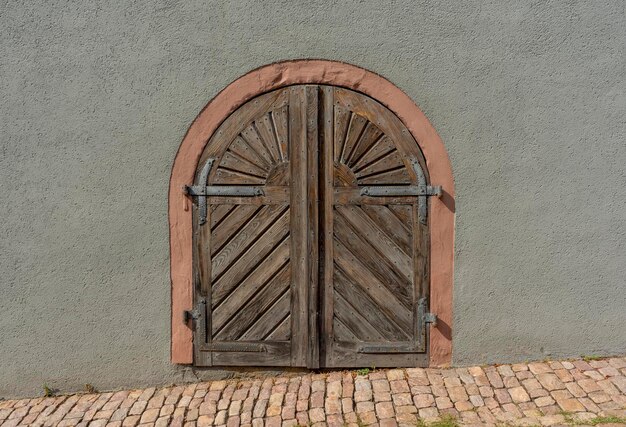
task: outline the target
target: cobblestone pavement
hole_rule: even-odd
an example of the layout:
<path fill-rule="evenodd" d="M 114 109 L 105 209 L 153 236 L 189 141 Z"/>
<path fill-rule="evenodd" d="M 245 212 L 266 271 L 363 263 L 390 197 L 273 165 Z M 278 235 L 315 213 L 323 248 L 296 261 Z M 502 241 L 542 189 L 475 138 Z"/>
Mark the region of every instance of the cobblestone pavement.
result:
<path fill-rule="evenodd" d="M 579 360 L 450 369 L 422 369 L 416 368 L 333 372 L 318 374 L 288 374 L 276 377 L 233 379 L 162 388 L 0 401 L 0 425 L 5 426 L 29 425 L 50 426 L 194 426 L 225 425 L 229 427 L 244 426 L 362 426 L 366 425 L 403 426 L 427 425 L 442 419 L 449 425 L 597 425 L 623 425 L 626 420 L 626 357 L 589 361 Z"/>

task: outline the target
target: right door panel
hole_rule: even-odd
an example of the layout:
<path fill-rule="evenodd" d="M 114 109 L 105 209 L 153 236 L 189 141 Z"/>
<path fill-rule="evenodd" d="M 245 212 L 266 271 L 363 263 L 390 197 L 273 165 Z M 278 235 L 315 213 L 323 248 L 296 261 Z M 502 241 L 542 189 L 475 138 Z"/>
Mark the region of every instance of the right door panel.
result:
<path fill-rule="evenodd" d="M 320 238 L 322 262 L 321 286 L 322 306 L 321 360 L 324 367 L 391 366 L 427 366 L 426 329 L 423 319 L 428 299 L 428 239 L 425 198 L 403 195 L 403 189 L 425 183 L 423 157 L 411 135 L 397 117 L 382 105 L 365 95 L 336 87 L 322 87 L 322 171 L 320 179 L 322 197 Z"/>

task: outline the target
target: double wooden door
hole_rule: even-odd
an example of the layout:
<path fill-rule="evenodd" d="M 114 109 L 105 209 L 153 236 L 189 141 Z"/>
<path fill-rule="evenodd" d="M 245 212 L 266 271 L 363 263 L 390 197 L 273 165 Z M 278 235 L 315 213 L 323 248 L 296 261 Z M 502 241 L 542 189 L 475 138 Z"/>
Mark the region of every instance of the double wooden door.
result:
<path fill-rule="evenodd" d="M 417 366 L 427 364 L 425 316 L 428 298 L 428 233 L 425 189 L 427 181 L 423 158 L 418 146 L 400 120 L 380 103 L 362 94 L 337 87 L 313 85 L 297 85 L 267 93 L 244 104 L 226 119 L 209 141 L 199 163 L 195 185 L 187 189 L 194 200 L 195 309 L 193 315 L 195 364 L 201 366 L 279 366 L 324 367 Z"/>

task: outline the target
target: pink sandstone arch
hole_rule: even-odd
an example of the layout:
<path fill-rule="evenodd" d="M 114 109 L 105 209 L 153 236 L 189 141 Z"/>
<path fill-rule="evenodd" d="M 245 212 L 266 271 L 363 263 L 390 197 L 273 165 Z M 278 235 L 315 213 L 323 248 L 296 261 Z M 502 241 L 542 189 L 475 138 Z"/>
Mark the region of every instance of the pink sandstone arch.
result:
<path fill-rule="evenodd" d="M 429 206 L 430 236 L 430 311 L 438 315 L 437 327 L 431 328 L 429 344 L 429 360 L 431 366 L 445 366 L 451 363 L 452 348 L 451 333 L 455 210 L 453 177 L 450 162 L 443 142 L 424 114 L 410 98 L 396 86 L 381 76 L 361 68 L 344 63 L 324 60 L 296 60 L 270 64 L 252 71 L 234 81 L 209 102 L 192 123 L 181 144 L 174 161 L 169 188 L 169 212 L 172 316 L 171 321 L 171 363 L 188 364 L 193 362 L 192 332 L 183 320 L 183 311 L 192 309 L 192 225 L 191 202 L 183 192 L 183 186 L 193 184 L 195 171 L 202 152 L 211 135 L 229 115 L 247 101 L 260 94 L 289 85 L 300 84 L 325 84 L 343 87 L 363 93 L 377 100 L 397 115 L 405 125 L 418 143 L 424 155 L 432 185 L 442 185 L 444 195 L 440 198 L 431 197 Z"/>

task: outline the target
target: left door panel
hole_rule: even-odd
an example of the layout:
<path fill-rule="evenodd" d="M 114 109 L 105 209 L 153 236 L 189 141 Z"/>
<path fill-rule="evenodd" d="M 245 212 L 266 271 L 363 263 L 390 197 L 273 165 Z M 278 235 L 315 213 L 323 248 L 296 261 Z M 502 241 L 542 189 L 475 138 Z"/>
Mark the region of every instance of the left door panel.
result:
<path fill-rule="evenodd" d="M 194 344 L 195 364 L 201 366 L 306 366 L 307 338 L 307 276 L 299 262 L 306 259 L 307 235 L 302 219 L 306 220 L 307 196 L 296 190 L 306 185 L 306 90 L 298 86 L 268 93 L 249 101 L 233 113 L 218 129 L 209 142 L 199 164 L 195 185 L 207 188 L 205 216 L 200 197 L 194 205 L 195 303 L 198 317 L 195 321 Z"/>

